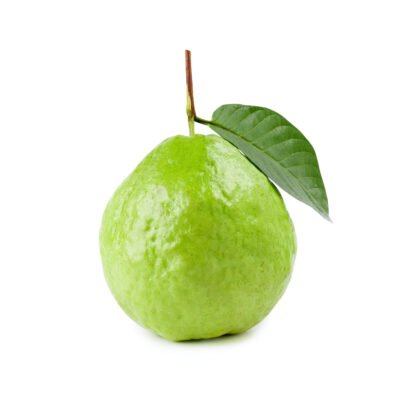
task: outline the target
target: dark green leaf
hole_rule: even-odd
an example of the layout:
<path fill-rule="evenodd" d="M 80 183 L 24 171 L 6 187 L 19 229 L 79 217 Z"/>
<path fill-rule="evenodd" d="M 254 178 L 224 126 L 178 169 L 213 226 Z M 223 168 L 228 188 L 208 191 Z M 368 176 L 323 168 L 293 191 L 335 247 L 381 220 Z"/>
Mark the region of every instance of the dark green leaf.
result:
<path fill-rule="evenodd" d="M 312 146 L 302 133 L 278 113 L 266 108 L 233 104 L 219 107 L 214 113 L 211 121 L 196 120 L 210 126 L 214 131 L 237 147 L 267 176 L 280 187 L 297 199 L 311 206 L 325 218 L 329 219 L 328 203 L 325 189 L 315 152 Z"/>

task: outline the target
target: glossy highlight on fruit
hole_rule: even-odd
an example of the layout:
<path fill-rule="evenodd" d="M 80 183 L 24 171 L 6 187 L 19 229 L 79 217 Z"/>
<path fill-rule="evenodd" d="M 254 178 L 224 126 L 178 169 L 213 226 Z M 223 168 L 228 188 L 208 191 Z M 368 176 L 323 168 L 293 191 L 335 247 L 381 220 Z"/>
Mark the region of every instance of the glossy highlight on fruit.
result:
<path fill-rule="evenodd" d="M 115 192 L 104 213 L 100 235 L 100 248 L 105 276 L 114 297 L 125 312 L 135 321 L 165 338 L 175 341 L 216 337 L 243 332 L 258 323 L 269 313 L 283 293 L 290 279 L 296 248 L 294 229 L 280 194 L 267 178 L 231 144 L 216 135 L 195 135 L 191 137 L 177 136 L 165 140 L 145 158 Z"/>

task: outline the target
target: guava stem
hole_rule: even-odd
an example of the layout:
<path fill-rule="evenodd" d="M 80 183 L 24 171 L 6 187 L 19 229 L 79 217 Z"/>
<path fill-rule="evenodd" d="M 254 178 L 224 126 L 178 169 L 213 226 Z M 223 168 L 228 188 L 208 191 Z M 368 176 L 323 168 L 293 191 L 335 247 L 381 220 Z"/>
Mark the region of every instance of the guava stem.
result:
<path fill-rule="evenodd" d="M 190 136 L 194 136 L 195 132 L 194 124 L 196 116 L 194 101 L 193 92 L 192 67 L 191 62 L 191 53 L 189 50 L 185 50 L 186 74 L 186 80 L 187 92 L 186 96 L 187 98 L 186 104 L 186 108 L 188 119 L 189 132 Z"/>

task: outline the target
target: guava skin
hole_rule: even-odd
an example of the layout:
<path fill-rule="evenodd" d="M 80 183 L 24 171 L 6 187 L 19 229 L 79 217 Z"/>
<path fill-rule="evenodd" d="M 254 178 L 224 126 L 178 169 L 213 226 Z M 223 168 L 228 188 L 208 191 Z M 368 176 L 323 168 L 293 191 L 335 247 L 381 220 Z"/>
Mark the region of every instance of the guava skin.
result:
<path fill-rule="evenodd" d="M 218 136 L 195 135 L 191 137 L 177 136 L 165 140 L 145 158 L 115 192 L 104 213 L 100 235 L 100 247 L 105 277 L 117 302 L 132 319 L 163 337 L 175 341 L 210 338 L 243 332 L 261 321 L 272 309 L 283 293 L 289 281 L 296 252 L 296 245 L 294 229 L 280 194 L 267 178 L 232 145 Z"/>

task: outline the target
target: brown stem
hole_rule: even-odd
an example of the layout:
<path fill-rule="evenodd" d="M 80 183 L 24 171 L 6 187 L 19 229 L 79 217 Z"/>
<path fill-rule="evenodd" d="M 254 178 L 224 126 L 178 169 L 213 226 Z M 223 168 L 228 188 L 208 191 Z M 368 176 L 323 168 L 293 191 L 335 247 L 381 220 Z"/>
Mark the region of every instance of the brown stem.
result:
<path fill-rule="evenodd" d="M 191 53 L 189 50 L 185 50 L 186 74 L 187 96 L 187 110 L 189 130 L 191 136 L 194 135 L 194 121 L 196 116 L 193 92 L 192 68 L 191 61 Z"/>

